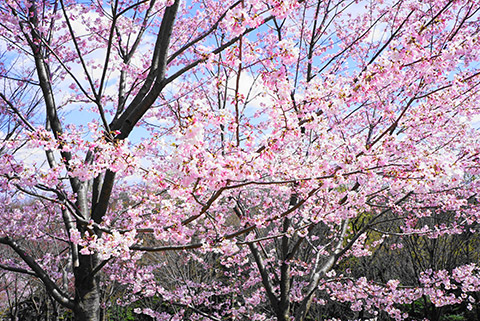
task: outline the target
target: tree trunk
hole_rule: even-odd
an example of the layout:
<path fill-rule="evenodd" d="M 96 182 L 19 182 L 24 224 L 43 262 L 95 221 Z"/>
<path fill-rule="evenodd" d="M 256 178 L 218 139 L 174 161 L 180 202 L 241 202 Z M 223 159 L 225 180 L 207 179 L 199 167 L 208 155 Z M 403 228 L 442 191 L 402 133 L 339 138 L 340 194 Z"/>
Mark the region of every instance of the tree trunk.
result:
<path fill-rule="evenodd" d="M 79 267 L 74 270 L 75 278 L 75 300 L 74 317 L 75 321 L 100 321 L 100 291 L 98 274 L 93 275 L 93 270 L 98 264 L 98 257 L 95 255 L 79 255 Z"/>

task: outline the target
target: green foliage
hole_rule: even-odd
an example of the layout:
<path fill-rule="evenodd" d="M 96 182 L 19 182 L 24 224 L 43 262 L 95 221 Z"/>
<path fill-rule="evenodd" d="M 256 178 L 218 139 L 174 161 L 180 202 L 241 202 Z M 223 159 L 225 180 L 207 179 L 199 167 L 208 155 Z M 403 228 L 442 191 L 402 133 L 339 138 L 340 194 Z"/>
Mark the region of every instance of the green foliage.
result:
<path fill-rule="evenodd" d="M 64 310 L 62 314 L 62 315 L 59 316 L 59 320 L 64 321 L 72 321 L 74 320 L 74 316 L 72 311 L 68 310 Z"/>
<path fill-rule="evenodd" d="M 408 313 L 411 319 L 408 320 L 423 320 L 426 318 L 431 321 L 465 321 L 478 320 L 476 313 L 476 306 L 472 310 L 468 310 L 465 304 L 457 305 L 452 305 L 440 307 L 435 307 L 428 297 L 426 297 L 409 304 L 401 305 L 400 309 Z"/>
<path fill-rule="evenodd" d="M 441 318 L 442 321 L 465 321 L 469 320 L 462 315 L 455 314 L 453 315 L 446 316 Z"/>
<path fill-rule="evenodd" d="M 136 314 L 133 309 L 145 307 L 144 300 L 139 300 L 127 306 L 121 306 L 117 304 L 113 303 L 105 312 L 105 320 L 112 321 L 150 321 L 154 319 L 146 315 L 142 314 Z"/>

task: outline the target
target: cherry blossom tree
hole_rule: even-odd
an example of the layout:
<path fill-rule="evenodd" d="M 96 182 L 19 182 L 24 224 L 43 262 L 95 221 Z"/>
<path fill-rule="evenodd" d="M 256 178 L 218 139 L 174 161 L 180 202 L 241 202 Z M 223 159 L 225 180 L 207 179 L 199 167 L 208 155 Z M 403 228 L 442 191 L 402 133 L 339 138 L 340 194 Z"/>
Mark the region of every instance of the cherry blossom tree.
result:
<path fill-rule="evenodd" d="M 408 279 L 373 280 L 342 268 L 369 254 L 393 238 L 419 236 L 433 239 L 478 233 L 478 176 L 480 147 L 477 128 L 479 117 L 479 1 L 465 0 L 398 1 L 294 0 L 183 1 L 177 0 L 8 0 L 0 3 L 1 66 L 0 108 L 3 119 L 0 169 L 1 269 L 40 280 L 51 297 L 74 314 L 76 320 L 99 320 L 104 303 L 102 289 L 113 283 L 126 285 L 128 290 L 118 303 L 129 303 L 144 297 L 156 297 L 171 308 L 161 310 L 138 308 L 135 312 L 161 319 L 304 320 L 331 300 L 348 303 L 349 309 L 372 315 L 382 312 L 398 320 L 408 317 L 400 307 L 427 296 L 435 306 L 463 304 L 472 309 L 480 287 L 480 268 L 473 259 L 445 269 L 425 269 Z M 395 259 L 397 242 L 391 245 L 391 261 Z"/>

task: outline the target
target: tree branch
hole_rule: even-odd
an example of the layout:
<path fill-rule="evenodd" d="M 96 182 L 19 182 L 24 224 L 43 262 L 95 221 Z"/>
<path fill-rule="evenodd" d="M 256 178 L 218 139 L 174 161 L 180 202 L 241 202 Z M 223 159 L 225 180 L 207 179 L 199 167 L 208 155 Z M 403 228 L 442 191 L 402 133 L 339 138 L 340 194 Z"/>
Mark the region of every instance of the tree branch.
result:
<path fill-rule="evenodd" d="M 115 139 L 124 139 L 129 135 L 135 125 L 148 110 L 158 97 L 165 84 L 164 79 L 167 62 L 167 58 L 170 40 L 180 0 L 176 0 L 171 6 L 166 8 L 164 14 L 156 42 L 150 71 L 144 84 L 137 95 L 118 120 L 114 121 L 109 127 L 113 130 L 120 130 L 120 134 Z"/>
<path fill-rule="evenodd" d="M 20 257 L 32 270 L 36 277 L 38 277 L 44 284 L 49 294 L 59 303 L 63 306 L 70 309 L 74 309 L 74 304 L 73 300 L 66 295 L 57 285 L 56 283 L 52 281 L 46 272 L 40 267 L 36 261 L 23 250 L 17 242 L 8 237 L 0 238 L 0 244 L 4 244 L 7 245 L 15 251 Z"/>
<path fill-rule="evenodd" d="M 8 271 L 20 273 L 29 275 L 37 277 L 36 276 L 36 274 L 34 272 L 21 268 L 9 266 L 1 264 L 0 265 L 0 269 L 6 270 Z"/>

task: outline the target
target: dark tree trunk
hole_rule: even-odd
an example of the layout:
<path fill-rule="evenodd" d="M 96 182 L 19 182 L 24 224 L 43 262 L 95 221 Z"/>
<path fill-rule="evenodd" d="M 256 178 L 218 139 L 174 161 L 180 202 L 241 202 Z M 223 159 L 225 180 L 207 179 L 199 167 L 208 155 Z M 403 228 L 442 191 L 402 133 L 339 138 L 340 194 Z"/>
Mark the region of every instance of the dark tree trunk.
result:
<path fill-rule="evenodd" d="M 93 275 L 93 268 L 98 265 L 98 259 L 97 255 L 80 255 L 79 260 L 79 267 L 75 269 L 74 273 L 75 275 L 75 287 L 76 291 L 75 296 L 75 301 L 74 316 L 76 321 L 100 321 L 100 291 L 98 274 Z"/>

